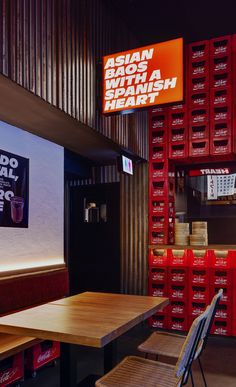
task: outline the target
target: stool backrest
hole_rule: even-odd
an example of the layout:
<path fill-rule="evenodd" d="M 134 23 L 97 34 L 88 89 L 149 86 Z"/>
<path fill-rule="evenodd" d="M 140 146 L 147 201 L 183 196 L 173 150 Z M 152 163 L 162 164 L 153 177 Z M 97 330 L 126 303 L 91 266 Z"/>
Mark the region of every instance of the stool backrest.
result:
<path fill-rule="evenodd" d="M 185 340 L 175 368 L 175 372 L 176 376 L 179 380 L 178 386 L 182 386 L 182 385 L 187 383 L 188 378 L 192 363 L 195 357 L 195 354 L 198 348 L 199 343 L 201 339 L 202 332 L 204 328 L 209 312 L 210 307 L 208 306 L 204 312 L 194 320 L 189 331 L 187 336 Z"/>

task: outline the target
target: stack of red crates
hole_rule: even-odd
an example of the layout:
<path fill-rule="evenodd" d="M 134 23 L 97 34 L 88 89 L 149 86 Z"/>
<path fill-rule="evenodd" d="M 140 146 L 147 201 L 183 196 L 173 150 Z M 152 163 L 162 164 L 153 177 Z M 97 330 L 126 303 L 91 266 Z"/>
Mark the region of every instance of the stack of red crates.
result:
<path fill-rule="evenodd" d="M 186 159 L 188 156 L 188 131 L 187 108 L 186 104 L 182 103 L 183 104 L 175 104 L 168 108 L 169 126 L 168 125 L 169 133 L 169 158 L 177 160 L 182 159 Z"/>
<path fill-rule="evenodd" d="M 233 273 L 232 266 L 234 261 L 235 253 L 234 251 L 227 251 L 221 250 L 215 251 L 213 250 L 209 252 L 211 255 L 210 282 L 210 298 L 212 298 L 218 291 L 221 287 L 223 290 L 223 296 L 216 314 L 211 331 L 214 334 L 230 336 L 231 334 L 232 323 L 233 301 Z"/>
<path fill-rule="evenodd" d="M 170 302 L 168 314 L 168 329 L 173 330 L 186 331 L 188 328 L 188 322 L 187 317 L 188 307 L 187 303 L 188 295 L 188 273 L 187 250 L 176 250 L 168 249 L 168 261 L 169 265 L 168 270 L 168 295 Z"/>
<path fill-rule="evenodd" d="M 149 252 L 149 295 L 155 296 L 166 297 L 168 296 L 168 255 L 166 249 L 159 249 L 151 248 Z M 168 310 L 169 306 L 168 306 L 158 312 L 149 319 L 149 325 L 155 328 L 168 329 Z"/>
<path fill-rule="evenodd" d="M 3 387 L 10 385 L 11 385 L 17 382 L 19 383 L 24 377 L 24 364 L 23 351 L 1 361 L 0 366 L 0 386 Z"/>
<path fill-rule="evenodd" d="M 232 113 L 233 79 L 233 64 L 232 45 L 233 39 L 231 35 L 230 35 L 210 40 L 210 88 L 211 92 L 210 97 L 210 155 L 227 155 L 233 153 L 233 143 L 232 139 L 233 131 Z"/>
<path fill-rule="evenodd" d="M 209 263 L 210 259 L 209 256 L 209 252 L 205 250 L 188 250 L 189 274 L 189 325 L 191 325 L 192 321 L 199 315 L 204 311 L 209 303 Z"/>
<path fill-rule="evenodd" d="M 193 43 L 188 46 L 188 78 L 187 85 L 188 89 L 189 117 L 189 157 L 200 157 L 209 155 L 209 41 L 205 40 L 199 42 Z"/>
<path fill-rule="evenodd" d="M 150 244 L 166 244 L 174 242 L 174 217 L 175 213 L 174 206 L 174 197 L 175 191 L 174 184 L 175 182 L 173 172 L 171 172 L 170 164 L 168 160 L 168 116 L 166 108 L 157 108 L 150 111 L 150 127 L 149 148 L 150 152 L 149 175 L 150 200 L 149 207 L 149 237 Z"/>

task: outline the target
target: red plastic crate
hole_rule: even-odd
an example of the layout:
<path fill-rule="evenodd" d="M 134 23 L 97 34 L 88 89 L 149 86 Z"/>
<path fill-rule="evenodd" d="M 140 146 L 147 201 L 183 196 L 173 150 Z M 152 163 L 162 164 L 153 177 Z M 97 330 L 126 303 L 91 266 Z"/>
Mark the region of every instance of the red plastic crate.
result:
<path fill-rule="evenodd" d="M 230 72 L 226 73 L 218 74 L 213 74 L 211 78 L 211 91 L 213 87 L 214 90 L 231 87 L 232 83 L 232 76 Z"/>
<path fill-rule="evenodd" d="M 165 231 L 151 231 L 150 234 L 150 244 L 155 245 L 164 245 L 168 244 L 169 236 L 168 231 L 164 232 Z"/>
<path fill-rule="evenodd" d="M 189 99 L 189 104 L 191 109 L 200 109 L 204 107 L 208 107 L 209 105 L 209 92 L 205 91 L 206 92 L 201 92 L 194 94 L 193 93 Z"/>
<path fill-rule="evenodd" d="M 149 265 L 155 267 L 167 267 L 168 265 L 168 259 L 167 250 L 165 249 L 155 248 L 151 248 L 149 252 Z"/>
<path fill-rule="evenodd" d="M 208 93 L 209 91 L 209 77 L 203 76 L 204 77 L 194 78 L 189 78 L 188 83 L 190 99 L 191 99 L 192 94 Z"/>
<path fill-rule="evenodd" d="M 208 123 L 209 119 L 209 112 L 208 108 L 204 107 L 206 108 L 196 109 L 190 110 L 189 115 L 189 121 L 190 125 L 205 125 Z"/>
<path fill-rule="evenodd" d="M 169 146 L 169 158 L 174 160 L 179 159 L 184 159 L 188 157 L 188 142 L 186 141 L 182 142 L 170 143 Z"/>
<path fill-rule="evenodd" d="M 150 162 L 150 178 L 153 180 L 157 180 L 162 178 L 166 178 L 168 176 L 169 164 L 170 163 L 166 162 L 162 161 L 163 162 Z"/>
<path fill-rule="evenodd" d="M 210 270 L 201 268 L 202 269 L 196 268 L 191 268 L 189 272 L 189 281 L 192 285 L 201 286 L 207 286 L 209 283 L 209 271 Z"/>
<path fill-rule="evenodd" d="M 164 144 L 156 144 L 151 146 L 150 147 L 150 160 L 154 162 L 165 162 L 167 159 L 167 155 L 168 147 Z"/>
<path fill-rule="evenodd" d="M 224 155 L 231 154 L 233 150 L 232 151 L 232 146 L 231 137 L 223 137 L 221 138 L 216 138 L 218 139 L 213 138 L 210 143 L 210 154 L 213 155 Z"/>
<path fill-rule="evenodd" d="M 221 57 L 212 57 L 210 63 L 210 71 L 211 75 L 224 73 L 231 72 L 232 70 L 232 59 L 231 54 L 229 55 L 225 55 Z"/>
<path fill-rule="evenodd" d="M 151 187 L 150 192 L 152 200 L 156 198 L 161 198 L 166 199 L 170 196 L 174 197 L 175 192 L 174 191 L 175 187 L 174 182 L 175 184 L 174 179 L 170 178 L 166 179 L 155 179 L 155 180 L 151 182 Z"/>
<path fill-rule="evenodd" d="M 211 138 L 213 139 L 230 137 L 232 133 L 232 121 L 227 121 L 218 123 L 218 122 L 211 121 L 210 126 L 210 130 Z"/>
<path fill-rule="evenodd" d="M 209 140 L 205 139 L 203 140 L 199 140 L 189 141 L 189 156 L 191 157 L 195 157 L 208 156 L 209 154 Z"/>
<path fill-rule="evenodd" d="M 24 375 L 24 367 L 23 352 L 21 352 L 17 354 L 5 359 L 1 361 L 0 362 L 0 386 L 3 387 L 8 386 L 22 379 Z"/>
<path fill-rule="evenodd" d="M 186 104 L 182 103 L 183 104 L 179 103 L 175 103 L 177 104 L 172 104 L 168 109 L 169 113 L 173 112 L 177 113 L 181 112 L 185 112 L 187 109 L 187 108 Z"/>
<path fill-rule="evenodd" d="M 42 342 L 38 344 L 37 344 L 26 350 L 26 367 L 28 371 L 32 373 L 33 372 L 44 365 L 47 364 L 60 357 L 60 343 L 55 341 L 47 340 L 46 340 Z"/>
<path fill-rule="evenodd" d="M 172 128 L 181 128 L 186 126 L 187 124 L 187 115 L 186 111 L 176 112 L 171 111 L 169 115 L 169 127 Z"/>
<path fill-rule="evenodd" d="M 190 62 L 193 61 L 197 61 L 204 60 L 208 58 L 209 58 L 209 42 L 208 40 L 204 40 L 204 41 L 195 42 L 191 44 L 188 45 L 188 57 Z"/>
<path fill-rule="evenodd" d="M 212 297 L 221 289 L 223 289 L 223 294 L 220 303 L 222 304 L 226 304 L 230 305 L 232 304 L 233 296 L 233 290 L 231 286 L 227 286 L 217 285 L 211 284 L 210 287 L 210 298 L 214 298 Z"/>
<path fill-rule="evenodd" d="M 189 77 L 192 78 L 200 77 L 204 76 L 208 77 L 209 75 L 209 58 L 207 57 L 204 59 L 202 59 L 198 61 L 190 61 L 189 64 L 188 69 Z"/>
<path fill-rule="evenodd" d="M 159 114 L 162 113 L 166 113 L 166 112 L 168 108 L 159 106 L 157 107 L 152 108 L 149 110 L 150 116 L 154 116 Z"/>
<path fill-rule="evenodd" d="M 150 280 L 149 287 L 149 295 L 155 297 L 167 297 L 168 293 L 168 291 L 167 284 L 163 283 L 155 283 L 151 281 Z"/>
<path fill-rule="evenodd" d="M 215 57 L 230 56 L 231 54 L 231 47 L 232 39 L 231 35 L 226 35 L 228 36 L 224 36 L 217 38 L 211 39 L 210 42 L 210 56 Z"/>
<path fill-rule="evenodd" d="M 149 269 L 149 273 L 150 281 L 153 283 L 166 283 L 167 279 L 167 268 L 161 267 L 152 267 Z"/>
<path fill-rule="evenodd" d="M 188 279 L 188 271 L 186 268 L 182 267 L 172 267 L 168 269 L 168 281 L 170 285 L 184 285 L 187 283 Z"/>
<path fill-rule="evenodd" d="M 226 287 L 233 286 L 233 277 L 232 275 L 233 273 L 231 269 L 210 269 L 210 281 L 211 285 L 218 286 Z"/>
<path fill-rule="evenodd" d="M 232 318 L 232 306 L 230 305 L 223 304 L 219 304 L 216 311 L 215 318 L 219 321 L 230 320 L 231 322 Z"/>
<path fill-rule="evenodd" d="M 205 249 L 198 250 L 192 249 L 188 249 L 187 253 L 188 257 L 189 266 L 192 268 L 206 269 L 211 266 L 211 255 L 209 254 L 209 250 L 203 250 Z"/>
<path fill-rule="evenodd" d="M 212 89 L 210 95 L 211 109 L 215 107 L 219 107 L 230 106 L 232 105 L 232 91 L 231 87 L 228 87 L 226 88 Z"/>
<path fill-rule="evenodd" d="M 167 329 L 168 327 L 168 318 L 166 313 L 160 314 L 162 313 L 160 313 L 152 316 L 148 321 L 150 327 L 161 329 Z"/>
<path fill-rule="evenodd" d="M 180 317 L 185 317 L 187 314 L 188 306 L 187 308 L 187 303 L 184 301 L 171 301 L 169 305 L 169 309 L 168 310 L 169 316 Z"/>
<path fill-rule="evenodd" d="M 174 216 L 174 202 L 168 201 L 167 199 L 159 200 L 158 201 L 154 199 L 155 200 L 151 201 L 150 207 L 150 211 L 152 216 L 159 216 L 168 214 L 170 217 Z"/>
<path fill-rule="evenodd" d="M 208 285 L 202 286 L 197 286 L 190 284 L 189 289 L 189 299 L 190 303 L 194 302 L 199 303 L 209 303 L 209 292 Z"/>
<path fill-rule="evenodd" d="M 184 250 L 180 249 L 176 250 L 177 249 L 167 249 L 168 259 L 169 265 L 171 268 L 176 267 L 181 267 L 185 268 L 188 267 L 188 260 L 187 251 L 183 249 Z"/>
<path fill-rule="evenodd" d="M 208 124 L 204 123 L 206 124 L 194 125 L 189 125 L 189 139 L 191 140 L 208 139 L 209 137 L 209 124 L 207 123 Z"/>
<path fill-rule="evenodd" d="M 153 216 L 151 216 L 149 220 L 149 228 L 150 228 L 155 231 L 156 230 L 166 230 L 166 228 L 170 227 L 174 227 L 170 225 L 171 221 L 171 218 L 167 215 L 163 215 L 159 216 L 155 215 Z"/>
<path fill-rule="evenodd" d="M 230 319 L 226 321 L 218 320 L 219 319 L 214 319 L 210 333 L 212 334 L 226 336 L 230 336 L 231 334 L 232 329 L 231 328 L 231 321 Z"/>
<path fill-rule="evenodd" d="M 169 286 L 168 295 L 170 301 L 182 301 L 186 302 L 188 293 L 188 290 L 187 285 L 184 284 L 180 285 L 174 285 L 170 284 Z"/>
<path fill-rule="evenodd" d="M 232 117 L 232 112 L 231 105 L 224 105 L 226 106 L 216 107 L 211 106 L 210 111 L 210 116 L 212 121 L 214 121 L 214 123 L 224 123 L 228 121 L 231 121 Z"/>
<path fill-rule="evenodd" d="M 168 116 L 167 114 L 163 112 L 164 113 L 154 114 L 156 115 L 151 115 L 150 120 L 150 128 L 154 129 L 167 128 L 168 126 Z"/>
<path fill-rule="evenodd" d="M 204 312 L 208 304 L 205 302 L 196 302 L 192 301 L 194 302 L 190 302 L 189 307 L 189 313 L 191 317 L 191 323 L 197 317 Z"/>
<path fill-rule="evenodd" d="M 183 331 L 187 331 L 188 329 L 188 321 L 187 316 L 183 317 L 177 317 L 169 315 L 168 318 L 168 329 L 172 330 Z"/>
<path fill-rule="evenodd" d="M 172 143 L 173 144 L 179 142 L 177 143 L 185 142 L 188 138 L 188 134 L 187 127 L 183 127 L 179 128 L 169 128 L 169 137 L 170 143 Z"/>
<path fill-rule="evenodd" d="M 168 135 L 168 131 L 165 129 L 158 130 L 152 129 L 150 132 L 150 147 L 157 144 L 157 145 L 161 145 L 166 143 L 168 138 L 167 133 Z"/>

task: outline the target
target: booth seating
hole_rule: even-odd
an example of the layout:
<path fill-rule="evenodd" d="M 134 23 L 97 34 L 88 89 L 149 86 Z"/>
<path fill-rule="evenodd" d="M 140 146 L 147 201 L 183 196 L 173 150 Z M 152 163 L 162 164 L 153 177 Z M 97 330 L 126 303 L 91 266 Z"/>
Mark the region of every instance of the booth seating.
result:
<path fill-rule="evenodd" d="M 50 271 L 37 274 L 30 274 L 22 276 L 8 278 L 0 280 L 0 309 L 1 315 L 9 314 L 14 312 L 61 298 L 68 294 L 68 273 L 66 269 Z M 35 338 L 0 333 L 0 387 L 4 387 L 21 380 L 24 378 L 24 351 L 26 351 L 26 368 L 33 376 L 38 368 L 54 360 L 60 356 L 60 346 L 58 342 L 43 341 Z"/>

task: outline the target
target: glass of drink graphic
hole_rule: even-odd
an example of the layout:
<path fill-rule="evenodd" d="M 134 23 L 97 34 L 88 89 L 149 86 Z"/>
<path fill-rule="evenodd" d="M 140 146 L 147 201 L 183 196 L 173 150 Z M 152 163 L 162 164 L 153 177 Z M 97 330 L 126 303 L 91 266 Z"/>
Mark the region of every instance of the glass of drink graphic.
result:
<path fill-rule="evenodd" d="M 13 198 L 12 196 L 10 200 L 11 210 L 11 218 L 14 223 L 19 223 L 22 221 L 23 217 L 24 199 L 25 198 L 15 196 Z"/>

